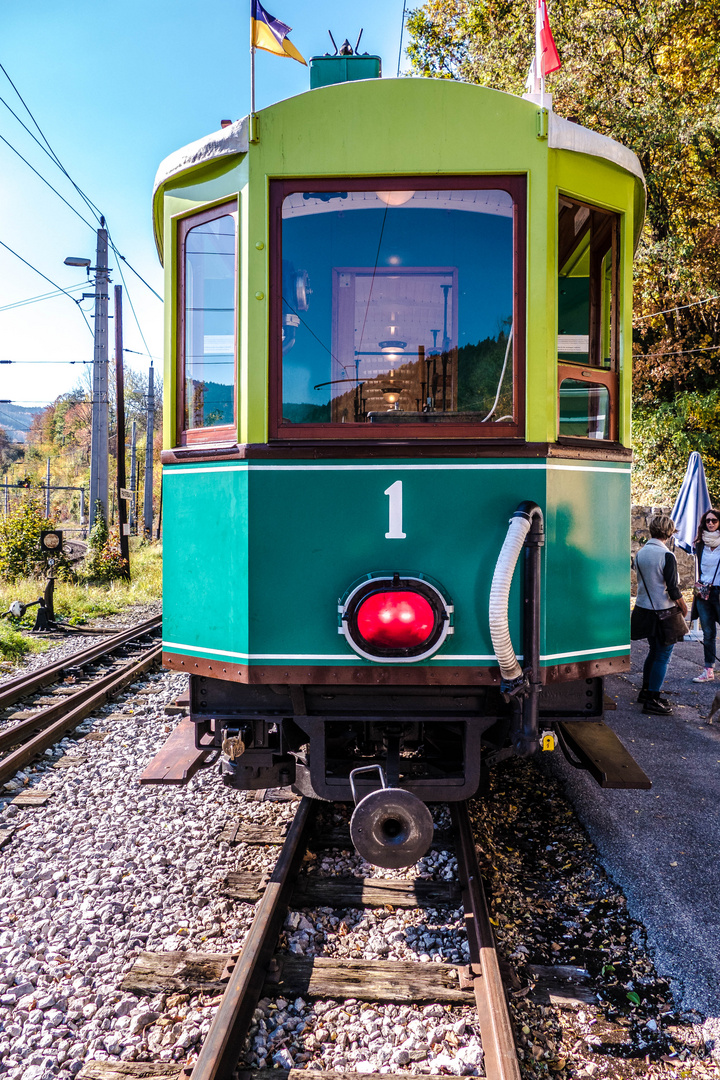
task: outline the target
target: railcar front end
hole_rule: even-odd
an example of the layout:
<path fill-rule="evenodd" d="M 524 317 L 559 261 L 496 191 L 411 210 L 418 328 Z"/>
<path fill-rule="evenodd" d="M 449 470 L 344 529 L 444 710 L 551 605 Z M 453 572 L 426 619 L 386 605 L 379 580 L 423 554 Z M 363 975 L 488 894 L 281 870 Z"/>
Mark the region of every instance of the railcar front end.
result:
<path fill-rule="evenodd" d="M 602 675 L 629 667 L 629 591 L 631 262 L 643 207 L 643 178 L 635 156 L 611 141 L 560 119 L 532 101 L 445 80 L 349 80 L 286 100 L 188 147 L 162 165 L 155 192 L 155 226 L 166 273 L 167 336 L 164 473 L 164 663 L 189 675 L 198 744 L 222 747 L 224 782 L 245 789 L 287 785 L 321 799 L 359 800 L 356 842 L 376 862 L 414 861 L 428 835 L 405 826 L 424 820 L 422 802 L 465 799 L 479 788 L 485 767 L 513 753 L 531 753 L 582 724 L 602 724 Z"/>

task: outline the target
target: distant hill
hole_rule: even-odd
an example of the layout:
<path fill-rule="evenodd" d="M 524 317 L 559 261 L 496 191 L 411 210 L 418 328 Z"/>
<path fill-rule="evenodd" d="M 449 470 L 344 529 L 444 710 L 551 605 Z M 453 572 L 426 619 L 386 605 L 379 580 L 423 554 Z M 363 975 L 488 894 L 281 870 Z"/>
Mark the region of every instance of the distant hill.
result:
<path fill-rule="evenodd" d="M 0 427 L 4 429 L 10 439 L 14 442 L 23 443 L 30 428 L 35 415 L 43 411 L 42 408 L 33 408 L 10 404 L 0 404 Z"/>

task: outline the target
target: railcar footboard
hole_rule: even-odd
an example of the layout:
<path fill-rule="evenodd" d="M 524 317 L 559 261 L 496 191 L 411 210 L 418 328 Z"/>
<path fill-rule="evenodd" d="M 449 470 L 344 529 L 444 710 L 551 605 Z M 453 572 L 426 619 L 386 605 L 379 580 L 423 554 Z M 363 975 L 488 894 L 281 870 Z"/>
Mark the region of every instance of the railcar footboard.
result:
<path fill-rule="evenodd" d="M 653 784 L 613 731 L 603 721 L 565 721 L 555 724 L 561 746 L 566 757 L 575 767 L 588 770 L 602 788 L 649 790 Z"/>

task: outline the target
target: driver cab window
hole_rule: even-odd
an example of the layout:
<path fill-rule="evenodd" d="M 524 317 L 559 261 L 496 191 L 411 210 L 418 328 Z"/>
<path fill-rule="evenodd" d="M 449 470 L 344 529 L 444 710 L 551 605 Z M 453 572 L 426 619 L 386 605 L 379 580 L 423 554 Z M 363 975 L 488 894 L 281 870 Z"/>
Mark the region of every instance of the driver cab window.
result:
<path fill-rule="evenodd" d="M 274 432 L 288 438 L 395 438 L 399 429 L 406 435 L 514 435 L 519 427 L 519 372 L 523 333 L 518 324 L 520 260 L 518 254 L 520 187 L 515 178 L 483 178 L 446 188 L 418 179 L 402 183 L 351 181 L 277 185 L 277 220 L 281 234 L 281 266 L 276 264 L 274 325 L 276 405 Z"/>

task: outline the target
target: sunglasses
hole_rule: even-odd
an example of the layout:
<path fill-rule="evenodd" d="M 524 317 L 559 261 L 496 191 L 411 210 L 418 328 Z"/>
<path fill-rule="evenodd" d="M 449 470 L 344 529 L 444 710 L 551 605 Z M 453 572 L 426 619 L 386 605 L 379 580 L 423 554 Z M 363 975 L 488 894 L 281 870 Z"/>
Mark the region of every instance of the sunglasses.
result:
<path fill-rule="evenodd" d="M 706 523 L 718 523 L 719 518 L 715 517 L 706 517 L 705 519 Z"/>

